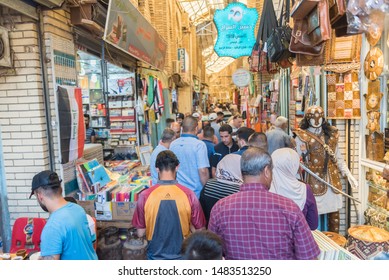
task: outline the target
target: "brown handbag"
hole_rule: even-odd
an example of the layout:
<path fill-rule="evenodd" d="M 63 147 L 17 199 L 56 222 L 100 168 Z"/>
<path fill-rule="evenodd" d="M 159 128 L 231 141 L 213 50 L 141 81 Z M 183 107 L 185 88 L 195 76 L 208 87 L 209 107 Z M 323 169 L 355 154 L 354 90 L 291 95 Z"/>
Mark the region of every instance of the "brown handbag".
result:
<path fill-rule="evenodd" d="M 316 66 L 323 65 L 325 61 L 325 53 L 324 51 L 320 54 L 315 56 L 311 55 L 301 54 L 296 54 L 296 65 L 300 67 L 303 66 Z M 325 44 L 327 43 L 322 43 Z"/>
<path fill-rule="evenodd" d="M 307 17 L 308 27 L 308 34 L 310 38 L 312 44 L 315 46 L 321 43 L 330 39 L 332 30 L 331 29 L 328 4 L 327 0 L 321 0 L 317 6 L 309 13 Z"/>
<path fill-rule="evenodd" d="M 346 5 L 345 0 L 328 0 L 329 8 L 329 13 L 330 21 L 331 25 L 335 24 L 346 12 Z"/>
<path fill-rule="evenodd" d="M 293 6 L 291 12 L 291 17 L 293 17 L 293 19 L 302 19 L 307 16 L 312 9 L 316 7 L 321 0 L 299 0 L 301 1 L 297 1 Z"/>
<path fill-rule="evenodd" d="M 292 32 L 292 36 L 291 41 L 289 46 L 289 50 L 294 53 L 297 53 L 311 55 L 320 55 L 323 51 L 323 45 L 313 45 L 310 37 L 308 33 L 308 23 L 306 18 L 302 19 L 294 20 L 294 26 Z"/>

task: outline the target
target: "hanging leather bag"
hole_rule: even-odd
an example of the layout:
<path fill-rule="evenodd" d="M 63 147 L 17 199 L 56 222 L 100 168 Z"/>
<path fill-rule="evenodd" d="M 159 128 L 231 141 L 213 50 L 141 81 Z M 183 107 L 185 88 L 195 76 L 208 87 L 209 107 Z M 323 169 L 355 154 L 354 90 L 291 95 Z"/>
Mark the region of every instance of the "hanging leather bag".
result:
<path fill-rule="evenodd" d="M 312 44 L 315 46 L 324 42 L 330 39 L 332 30 L 331 29 L 328 4 L 327 0 L 321 0 L 317 6 L 307 15 L 308 33 Z"/>
<path fill-rule="evenodd" d="M 291 10 L 291 17 L 293 17 L 293 19 L 302 19 L 306 17 L 310 12 L 311 10 L 317 6 L 320 1 L 321 0 L 301 0 L 296 2 L 295 3 Z"/>
<path fill-rule="evenodd" d="M 278 62 L 282 60 L 285 60 L 292 56 L 292 54 L 289 50 L 289 46 L 292 34 L 292 30 L 289 25 L 290 0 L 284 0 L 282 6 L 279 22 L 279 26 L 275 28 L 268 38 L 267 41 L 267 50 L 268 56 L 271 62 Z M 285 19 L 285 24 L 283 24 L 283 19 Z M 285 6 L 285 15 L 284 12 L 284 4 Z"/>
<path fill-rule="evenodd" d="M 308 29 L 308 22 L 306 18 L 302 19 L 296 20 L 294 22 L 294 27 L 292 31 L 292 37 L 289 48 L 291 52 L 296 53 L 310 55 L 320 55 L 323 51 L 323 45 L 313 45 L 309 36 Z"/>
<path fill-rule="evenodd" d="M 346 13 L 346 5 L 345 0 L 328 0 L 329 8 L 329 12 L 330 22 L 332 26 Z"/>

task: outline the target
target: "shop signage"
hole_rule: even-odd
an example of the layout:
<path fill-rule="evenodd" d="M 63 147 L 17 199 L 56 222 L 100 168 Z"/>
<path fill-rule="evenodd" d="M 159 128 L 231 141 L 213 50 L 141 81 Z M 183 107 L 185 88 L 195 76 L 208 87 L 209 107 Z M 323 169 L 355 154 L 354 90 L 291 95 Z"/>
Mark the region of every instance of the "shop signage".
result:
<path fill-rule="evenodd" d="M 180 67 L 179 68 L 179 72 L 182 73 L 186 73 L 187 71 L 188 56 L 186 51 L 185 48 L 178 48 L 178 59 Z"/>
<path fill-rule="evenodd" d="M 247 6 L 238 2 L 230 3 L 224 10 L 216 10 L 214 17 L 214 21 L 218 32 L 218 37 L 214 49 L 217 54 L 221 57 L 226 56 L 236 58 L 243 56 L 249 56 L 256 41 L 254 31 L 258 17 L 258 11 L 254 8 L 247 8 Z"/>
<path fill-rule="evenodd" d="M 193 76 L 193 81 L 194 91 L 196 92 L 200 92 L 200 81 L 196 78 L 198 77 Z"/>
<path fill-rule="evenodd" d="M 250 72 L 248 70 L 241 68 L 240 68 L 233 73 L 232 78 L 234 84 L 239 87 L 245 87 L 249 85 L 251 76 Z"/>
<path fill-rule="evenodd" d="M 158 69 L 163 70 L 165 62 L 165 57 L 167 48 L 167 44 L 154 28 L 143 16 L 131 2 L 127 0 L 111 0 L 109 4 L 107 15 L 106 28 L 105 26 L 104 40 L 134 57 Z"/>

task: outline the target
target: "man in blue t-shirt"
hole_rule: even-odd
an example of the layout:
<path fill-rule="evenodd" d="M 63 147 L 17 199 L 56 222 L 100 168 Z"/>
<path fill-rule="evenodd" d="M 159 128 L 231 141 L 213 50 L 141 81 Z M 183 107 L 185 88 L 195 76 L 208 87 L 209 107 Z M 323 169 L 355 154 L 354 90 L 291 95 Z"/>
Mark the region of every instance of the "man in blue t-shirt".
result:
<path fill-rule="evenodd" d="M 183 121 L 181 137 L 173 141 L 169 149 L 173 151 L 178 158 L 180 163 L 180 167 L 177 174 L 177 179 L 179 183 L 194 191 L 198 199 L 203 187 L 209 178 L 209 162 L 206 144 L 202 141 L 198 140 L 197 136 L 196 136 L 198 128 L 198 119 L 188 115 Z"/>
<path fill-rule="evenodd" d="M 92 243 L 91 236 L 88 225 L 88 221 L 84 209 L 80 206 L 76 204 L 68 202 L 63 198 L 62 194 L 61 181 L 56 173 L 48 170 L 39 173 L 33 177 L 32 184 L 32 191 L 30 197 L 35 195 L 39 204 L 43 210 L 51 214 L 42 232 L 41 239 L 41 255 L 40 259 L 53 260 L 97 260 L 97 256 L 93 248 Z"/>

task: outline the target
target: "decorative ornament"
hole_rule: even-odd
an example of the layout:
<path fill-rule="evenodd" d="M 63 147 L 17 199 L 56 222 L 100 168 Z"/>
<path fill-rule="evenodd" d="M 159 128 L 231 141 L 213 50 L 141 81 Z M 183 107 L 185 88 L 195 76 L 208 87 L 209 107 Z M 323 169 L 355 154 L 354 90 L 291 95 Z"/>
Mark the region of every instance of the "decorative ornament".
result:
<path fill-rule="evenodd" d="M 369 93 L 364 95 L 366 99 L 366 107 L 368 111 L 374 110 L 379 112 L 381 99 L 383 95 L 381 92 L 369 92 Z"/>
<path fill-rule="evenodd" d="M 373 81 L 377 79 L 381 74 L 383 70 L 384 63 L 383 58 L 383 54 L 382 52 L 379 48 L 375 47 L 374 48 L 370 50 L 365 59 L 364 64 L 364 73 L 365 75 L 368 79 Z"/>

